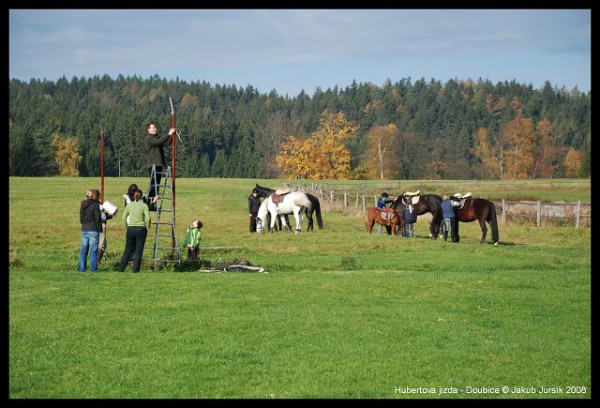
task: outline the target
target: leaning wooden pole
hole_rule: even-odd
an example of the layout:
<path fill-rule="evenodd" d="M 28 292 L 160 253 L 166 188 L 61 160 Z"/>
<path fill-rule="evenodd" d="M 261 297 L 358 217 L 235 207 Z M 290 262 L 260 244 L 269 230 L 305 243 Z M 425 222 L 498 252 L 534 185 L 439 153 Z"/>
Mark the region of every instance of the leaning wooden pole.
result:
<path fill-rule="evenodd" d="M 102 128 L 101 126 L 100 141 L 100 149 L 101 153 L 100 164 L 101 186 L 101 197 L 100 202 L 103 203 L 104 201 L 105 194 L 104 187 L 104 168 L 105 164 L 104 153 L 105 149 L 104 138 L 104 133 Z"/>
<path fill-rule="evenodd" d="M 176 140 L 177 140 L 175 131 L 171 136 L 172 138 L 172 160 L 171 173 L 172 181 L 172 204 L 173 218 L 175 221 L 176 195 Z M 174 130 L 176 127 L 176 118 L 173 103 L 170 96 L 169 99 L 171 110 L 171 126 Z M 172 239 L 172 246 L 175 247 L 175 236 Z"/>

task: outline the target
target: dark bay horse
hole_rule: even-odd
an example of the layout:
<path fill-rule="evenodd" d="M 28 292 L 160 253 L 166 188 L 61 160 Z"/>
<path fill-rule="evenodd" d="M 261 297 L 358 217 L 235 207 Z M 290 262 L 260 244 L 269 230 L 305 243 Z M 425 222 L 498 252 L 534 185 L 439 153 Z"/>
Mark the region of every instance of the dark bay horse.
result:
<path fill-rule="evenodd" d="M 432 219 L 430 225 L 430 234 L 433 239 L 437 239 L 440 233 L 441 225 L 443 221 L 442 210 L 441 206 L 442 198 L 441 196 L 434 194 L 424 194 L 420 195 L 418 203 L 413 205 L 417 212 L 417 216 L 422 215 L 428 212 L 432 214 Z M 392 202 L 391 207 L 399 211 L 401 215 L 405 205 L 402 199 L 406 200 L 405 196 L 399 196 Z"/>
<path fill-rule="evenodd" d="M 400 232 L 402 230 L 403 220 L 401 213 L 397 210 L 387 209 L 385 212 L 380 210 L 375 207 L 368 207 L 365 217 L 365 226 L 368 233 L 371 234 L 374 225 L 377 221 L 378 224 L 386 226 L 387 234 L 397 236 Z M 384 213 L 390 217 L 389 220 L 383 219 L 382 214 Z"/>
<path fill-rule="evenodd" d="M 319 229 L 323 229 L 323 223 L 321 215 L 321 210 L 320 203 L 317 197 L 309 193 L 305 193 L 312 205 L 312 209 L 307 209 L 306 213 L 308 220 L 307 231 L 313 231 L 313 213 L 316 215 L 317 222 Z M 259 197 L 263 197 L 265 199 L 270 195 L 276 191 L 273 189 L 256 184 L 256 188 L 259 192 Z"/>
<path fill-rule="evenodd" d="M 496 246 L 499 240 L 499 235 L 496 211 L 494 203 L 482 198 L 468 198 L 464 201 L 464 205 L 459 209 L 455 209 L 455 213 L 459 221 L 466 222 L 478 221 L 481 227 L 482 233 L 481 243 L 484 243 L 486 239 L 487 229 L 486 222 L 489 224 L 492 230 L 492 240 Z"/>

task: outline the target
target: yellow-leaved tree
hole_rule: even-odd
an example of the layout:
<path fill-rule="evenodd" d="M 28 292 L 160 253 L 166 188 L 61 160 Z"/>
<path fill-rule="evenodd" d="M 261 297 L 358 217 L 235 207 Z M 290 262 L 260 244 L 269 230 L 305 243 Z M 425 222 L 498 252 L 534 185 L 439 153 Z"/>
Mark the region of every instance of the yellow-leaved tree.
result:
<path fill-rule="evenodd" d="M 503 145 L 495 138 L 489 138 L 487 130 L 481 127 L 475 135 L 474 152 L 480 158 L 482 165 L 484 171 L 488 174 L 490 178 L 501 178 L 504 172 L 504 166 L 505 166 L 503 154 Z"/>
<path fill-rule="evenodd" d="M 398 177 L 400 172 L 400 160 L 398 156 L 398 146 L 400 133 L 395 124 L 389 124 L 384 126 L 376 126 L 370 129 L 366 136 L 368 143 L 365 159 L 363 161 L 366 172 L 367 179 L 394 179 Z"/>
<path fill-rule="evenodd" d="M 506 171 L 502 178 L 523 179 L 533 177 L 535 165 L 535 153 L 537 138 L 536 132 L 534 130 L 533 122 L 531 118 L 525 118 L 522 114 L 522 108 L 517 97 L 514 97 L 511 103 L 513 108 L 516 113 L 516 117 L 505 125 L 502 131 L 502 138 L 505 144 Z"/>
<path fill-rule="evenodd" d="M 564 160 L 565 174 L 566 177 L 575 178 L 580 177 L 580 173 L 582 162 L 582 151 L 570 148 L 566 155 Z"/>
<path fill-rule="evenodd" d="M 336 179 L 349 179 L 351 154 L 343 142 L 354 137 L 358 129 L 358 125 L 347 120 L 343 112 L 335 113 L 328 109 L 321 114 L 319 122 L 319 128 L 306 139 L 300 139 L 291 135 L 285 139 L 276 158 L 276 164 L 288 179 L 311 179 L 315 180 Z"/>
<path fill-rule="evenodd" d="M 77 140 L 73 137 L 61 138 L 58 134 L 54 134 L 52 140 L 52 144 L 55 149 L 55 160 L 57 164 L 58 170 L 60 176 L 79 176 L 79 171 L 78 167 L 82 160 L 82 157 L 79 153 L 79 146 Z"/>

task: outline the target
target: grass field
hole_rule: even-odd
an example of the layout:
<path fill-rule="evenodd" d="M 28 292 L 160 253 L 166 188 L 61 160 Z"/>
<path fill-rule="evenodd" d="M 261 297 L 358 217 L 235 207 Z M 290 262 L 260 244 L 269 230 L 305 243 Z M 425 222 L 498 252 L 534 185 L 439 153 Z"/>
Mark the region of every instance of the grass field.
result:
<path fill-rule="evenodd" d="M 9 178 L 9 398 L 14 399 L 166 398 L 247 399 L 382 399 L 435 398 L 552 399 L 591 398 L 591 229 L 560 225 L 500 224 L 500 245 L 480 244 L 481 230 L 475 223 L 462 223 L 460 244 L 428 239 L 428 220 L 420 217 L 412 240 L 365 233 L 362 214 L 323 211 L 324 229 L 299 234 L 281 233 L 259 235 L 248 233 L 247 197 L 255 182 L 277 189 L 283 180 L 205 179 L 177 179 L 177 230 L 180 241 L 190 221 L 197 216 L 203 221 L 202 248 L 202 258 L 211 263 L 242 257 L 265 268 L 267 273 L 230 272 L 214 273 L 199 272 L 199 264 L 186 264 L 184 273 L 170 267 L 153 271 L 150 237 L 147 243 L 142 274 L 115 273 L 124 245 L 125 229 L 119 220 L 124 207 L 122 196 L 131 182 L 147 187 L 147 178 L 106 178 L 106 198 L 121 208 L 108 227 L 108 258 L 103 261 L 100 274 L 76 273 L 80 241 L 79 205 L 88 187 L 100 188 L 98 178 Z M 506 191 L 510 199 L 577 200 L 590 201 L 590 184 L 554 181 L 552 188 L 532 183 Z M 503 186 L 485 182 L 485 194 L 460 182 L 444 182 L 446 192 L 465 191 L 502 198 Z M 373 193 L 379 192 L 377 183 L 372 182 Z"/>

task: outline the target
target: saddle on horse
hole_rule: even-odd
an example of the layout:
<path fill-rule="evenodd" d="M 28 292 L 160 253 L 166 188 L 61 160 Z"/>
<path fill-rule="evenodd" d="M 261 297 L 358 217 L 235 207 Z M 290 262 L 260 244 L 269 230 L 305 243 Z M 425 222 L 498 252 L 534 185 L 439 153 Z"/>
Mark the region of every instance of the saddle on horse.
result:
<path fill-rule="evenodd" d="M 456 198 L 454 199 L 459 202 L 459 205 L 457 207 L 457 209 L 459 209 L 463 208 L 464 205 L 466 200 L 472 198 L 472 193 L 470 192 L 468 192 L 463 195 L 459 194 L 461 193 L 456 193 L 450 197 Z"/>
<path fill-rule="evenodd" d="M 286 194 L 290 193 L 290 189 L 286 189 L 282 190 L 278 189 L 271 195 L 272 199 L 272 202 L 277 205 L 283 201 Z"/>
<path fill-rule="evenodd" d="M 420 190 L 415 191 L 417 192 L 405 192 L 402 197 L 402 202 L 406 205 L 410 204 L 415 205 L 419 202 L 420 196 Z"/>
<path fill-rule="evenodd" d="M 381 219 L 387 221 L 387 225 L 390 225 L 390 220 L 392 220 L 395 216 L 395 212 L 393 208 L 376 208 L 380 211 Z"/>

